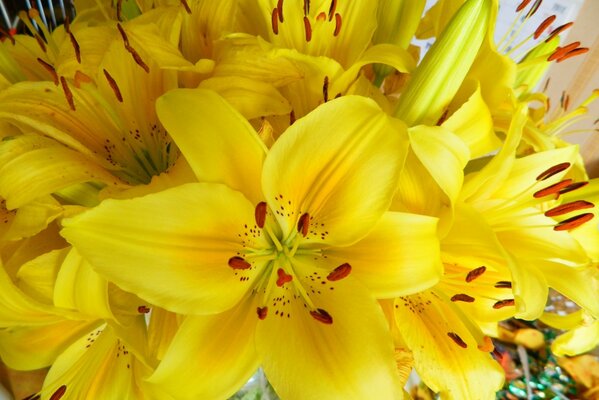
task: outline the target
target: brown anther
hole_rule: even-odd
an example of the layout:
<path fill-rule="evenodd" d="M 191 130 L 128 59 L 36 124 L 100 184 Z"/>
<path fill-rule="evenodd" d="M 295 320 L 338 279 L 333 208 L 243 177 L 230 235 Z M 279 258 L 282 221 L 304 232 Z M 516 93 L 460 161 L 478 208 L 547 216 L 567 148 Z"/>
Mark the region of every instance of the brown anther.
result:
<path fill-rule="evenodd" d="M 543 33 L 556 19 L 556 15 L 552 15 L 548 17 L 538 26 L 534 33 L 534 39 L 538 39 Z"/>
<path fill-rule="evenodd" d="M 569 186 L 574 181 L 571 179 L 567 179 L 565 180 L 564 180 L 544 188 L 534 193 L 533 196 L 535 198 L 540 198 L 554 194 L 558 194 L 561 190 Z"/>
<path fill-rule="evenodd" d="M 292 111 L 291 109 L 290 116 L 290 120 L 289 124 L 290 126 L 293 125 L 296 120 L 295 114 L 293 109 Z"/>
<path fill-rule="evenodd" d="M 576 182 L 560 190 L 559 193 L 560 195 L 563 194 L 576 190 L 585 186 L 590 182 L 586 181 L 582 181 L 584 182 Z"/>
<path fill-rule="evenodd" d="M 595 217 L 593 213 L 585 213 L 567 219 L 558 223 L 558 224 L 553 227 L 553 231 L 568 231 L 574 229 L 591 220 Z"/>
<path fill-rule="evenodd" d="M 494 309 L 500 309 L 509 306 L 514 306 L 515 304 L 515 300 L 513 299 L 507 299 L 505 300 L 501 300 L 496 302 L 493 306 Z"/>
<path fill-rule="evenodd" d="M 581 43 L 578 41 L 571 43 L 563 47 L 559 47 L 548 57 L 547 61 L 551 62 L 552 61 L 559 59 L 564 56 L 570 51 L 576 49 Z"/>
<path fill-rule="evenodd" d="M 71 109 L 71 110 L 76 111 L 73 95 L 64 76 L 60 76 L 60 82 L 67 101 Z"/>
<path fill-rule="evenodd" d="M 282 23 L 284 22 L 283 9 L 283 0 L 278 0 L 276 8 L 277 8 L 278 12 L 279 22 Z"/>
<path fill-rule="evenodd" d="M 122 21 L 122 6 L 123 0 L 117 0 L 116 5 L 116 13 L 117 21 Z"/>
<path fill-rule="evenodd" d="M 342 25 L 342 18 L 340 14 L 336 12 L 335 17 L 335 28 L 333 34 L 335 37 L 339 35 Z"/>
<path fill-rule="evenodd" d="M 125 45 L 126 48 L 132 56 L 135 62 L 147 73 L 149 73 L 149 69 L 148 65 L 144 62 L 140 55 L 139 55 L 135 49 L 128 45 Z"/>
<path fill-rule="evenodd" d="M 297 231 L 301 233 L 303 237 L 306 237 L 309 231 L 310 219 L 310 215 L 307 213 L 303 213 L 305 214 L 302 214 L 298 221 L 297 227 Z"/>
<path fill-rule="evenodd" d="M 564 162 L 555 165 L 551 167 L 544 171 L 536 177 L 536 180 L 539 181 L 545 180 L 555 175 L 568 169 L 571 165 L 572 164 L 568 162 Z"/>
<path fill-rule="evenodd" d="M 506 289 L 511 289 L 512 287 L 512 283 L 509 281 L 497 281 L 494 286 L 495 288 Z"/>
<path fill-rule="evenodd" d="M 245 270 L 251 268 L 251 264 L 243 258 L 238 256 L 233 256 L 228 260 L 228 264 L 232 269 L 239 270 Z"/>
<path fill-rule="evenodd" d="M 587 53 L 591 49 L 587 48 L 577 48 L 575 49 L 570 51 L 555 62 L 560 63 L 564 61 L 573 57 Z"/>
<path fill-rule="evenodd" d="M 54 392 L 50 398 L 50 400 L 58 400 L 62 398 L 66 392 L 67 388 L 66 385 L 62 385 Z"/>
<path fill-rule="evenodd" d="M 258 203 L 255 209 L 255 220 L 256 224 L 259 228 L 263 228 L 265 223 L 267 212 L 267 203 L 265 202 L 261 202 L 259 203 Z"/>
<path fill-rule="evenodd" d="M 447 119 L 449 110 L 447 108 L 443 113 L 439 119 L 436 124 L 437 126 L 441 126 L 446 120 Z"/>
<path fill-rule="evenodd" d="M 323 98 L 325 103 L 328 101 L 328 92 L 329 80 L 328 76 L 325 76 L 322 90 L 323 94 Z"/>
<path fill-rule="evenodd" d="M 337 281 L 342 279 L 348 276 L 351 272 L 352 268 L 350 264 L 349 263 L 345 263 L 337 267 L 331 272 L 327 275 L 327 280 L 332 281 Z"/>
<path fill-rule="evenodd" d="M 105 77 L 113 91 L 115 95 L 115 96 L 119 102 L 123 102 L 123 98 L 119 88 L 116 82 L 112 76 L 110 75 L 106 69 L 102 69 Z"/>
<path fill-rule="evenodd" d="M 564 102 L 564 111 L 567 111 L 569 109 L 570 99 L 570 95 L 566 95 Z M 560 62 L 559 59 L 558 62 Z"/>
<path fill-rule="evenodd" d="M 39 400 L 41 397 L 41 395 L 37 393 L 34 393 L 22 399 L 23 400 Z"/>
<path fill-rule="evenodd" d="M 284 284 L 292 281 L 293 277 L 285 272 L 282 268 L 278 268 L 277 273 L 278 277 L 276 283 L 278 287 L 282 287 Z"/>
<path fill-rule="evenodd" d="M 461 301 L 470 303 L 475 301 L 475 298 L 470 296 L 466 294 L 455 294 L 455 295 L 451 297 L 451 301 L 454 302 Z"/>
<path fill-rule="evenodd" d="M 58 75 L 56 72 L 55 68 L 50 64 L 46 62 L 40 58 L 37 58 L 37 61 L 52 75 L 53 81 L 55 85 L 58 85 L 59 81 Z"/>
<path fill-rule="evenodd" d="M 528 12 L 526 17 L 529 18 L 533 16 L 537 11 L 542 3 L 542 0 L 536 0 L 530 11 Z"/>
<path fill-rule="evenodd" d="M 320 308 L 317 309 L 312 311 L 310 311 L 310 315 L 315 319 L 320 322 L 328 325 L 333 323 L 333 319 L 331 315 L 325 310 Z"/>
<path fill-rule="evenodd" d="M 68 33 L 72 46 L 73 46 L 76 57 L 78 63 L 81 64 L 81 56 L 80 47 L 75 37 L 71 32 Z"/>
<path fill-rule="evenodd" d="M 583 209 L 593 208 L 594 204 L 590 202 L 582 200 L 578 200 L 560 205 L 549 210 L 544 213 L 545 216 L 552 217 L 563 215 L 575 211 Z"/>
<path fill-rule="evenodd" d="M 150 308 L 144 305 L 142 305 L 137 308 L 138 313 L 142 314 L 146 314 L 150 312 Z"/>
<path fill-rule="evenodd" d="M 333 17 L 334 17 L 337 5 L 337 0 L 331 0 L 331 2 L 328 13 L 328 20 L 331 21 L 332 21 Z"/>
<path fill-rule="evenodd" d="M 549 86 L 551 79 L 552 78 L 547 78 L 547 79 L 544 86 L 543 91 L 544 92 L 546 92 Z"/>
<path fill-rule="evenodd" d="M 117 23 L 117 27 L 126 46 L 126 48 L 129 44 L 129 41 L 127 36 L 126 33 L 122 27 L 120 23 Z"/>
<path fill-rule="evenodd" d="M 67 15 L 64 20 L 64 28 L 66 33 L 70 33 L 71 32 L 70 27 L 70 19 Z"/>
<path fill-rule="evenodd" d="M 185 10 L 188 14 L 192 14 L 192 11 L 187 1 L 185 0 L 180 0 L 180 1 L 183 6 Z"/>
<path fill-rule="evenodd" d="M 465 279 L 466 282 L 471 282 L 482 275 L 486 270 L 486 266 L 482 266 L 469 271 Z"/>
<path fill-rule="evenodd" d="M 312 37 L 312 32 L 311 25 L 309 20 L 305 15 L 303 19 L 305 31 L 305 38 L 306 42 L 310 42 Z"/>
<path fill-rule="evenodd" d="M 43 52 L 46 53 L 47 51 L 46 46 L 43 40 L 39 34 L 35 34 L 34 36 L 38 44 Z"/>
<path fill-rule="evenodd" d="M 10 40 L 12 45 L 15 45 L 16 43 L 15 39 L 13 37 L 10 33 L 6 31 L 1 27 L 0 28 L 0 34 L 9 39 Z"/>
<path fill-rule="evenodd" d="M 278 8 L 274 8 L 272 12 L 271 19 L 272 30 L 275 35 L 278 35 L 278 23 L 279 19 L 278 14 Z"/>
<path fill-rule="evenodd" d="M 546 43 L 549 42 L 558 35 L 560 34 L 567 29 L 571 27 L 575 23 L 571 22 L 562 25 L 554 29 L 550 34 L 545 41 Z"/>
<path fill-rule="evenodd" d="M 453 340 L 457 345 L 463 348 L 467 348 L 468 347 L 467 345 L 457 333 L 453 332 L 447 332 L 447 336 Z"/>
<path fill-rule="evenodd" d="M 257 307 L 257 313 L 258 317 L 260 320 L 264 320 L 266 318 L 268 311 L 268 307 Z"/>
<path fill-rule="evenodd" d="M 304 12 L 304 16 L 308 16 L 310 11 L 310 0 L 304 0 L 304 8 L 303 6 Z"/>
<path fill-rule="evenodd" d="M 517 6 L 516 11 L 516 12 L 520 12 L 523 9 L 529 4 L 531 0 L 524 0 Z"/>
<path fill-rule="evenodd" d="M 492 352 L 495 348 L 495 347 L 492 340 L 489 336 L 484 336 L 483 339 L 482 343 L 478 343 L 477 347 L 480 351 L 487 352 Z"/>

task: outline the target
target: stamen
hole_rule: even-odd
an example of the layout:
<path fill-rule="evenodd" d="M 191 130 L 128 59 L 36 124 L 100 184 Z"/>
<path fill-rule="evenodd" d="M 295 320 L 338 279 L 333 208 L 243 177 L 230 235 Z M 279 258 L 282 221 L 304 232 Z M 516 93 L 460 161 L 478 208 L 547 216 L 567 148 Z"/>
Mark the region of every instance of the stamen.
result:
<path fill-rule="evenodd" d="M 52 76 L 55 85 L 58 85 L 58 75 L 56 72 L 55 68 L 50 64 L 41 59 L 42 58 L 37 58 L 37 60 Z"/>
<path fill-rule="evenodd" d="M 516 12 L 520 12 L 523 9 L 529 4 L 531 0 L 524 0 L 517 6 L 516 11 Z"/>
<path fill-rule="evenodd" d="M 150 308 L 144 305 L 142 305 L 137 308 L 138 313 L 142 314 L 146 314 L 150 312 Z"/>
<path fill-rule="evenodd" d="M 322 12 L 318 14 L 316 18 L 317 21 L 324 21 L 322 22 L 326 21 L 327 17 L 327 14 L 324 12 Z"/>
<path fill-rule="evenodd" d="M 306 42 L 310 42 L 311 40 L 312 34 L 311 25 L 309 20 L 306 16 L 303 18 L 305 30 L 305 38 Z"/>
<path fill-rule="evenodd" d="M 558 194 L 562 189 L 568 187 L 574 181 L 571 179 L 568 179 L 564 180 L 549 186 L 534 193 L 533 196 L 535 198 L 541 198 L 550 195 L 554 194 Z"/>
<path fill-rule="evenodd" d="M 559 63 L 576 56 L 589 52 L 589 48 L 578 48 L 568 52 L 567 54 L 557 60 L 556 62 Z"/>
<path fill-rule="evenodd" d="M 38 35 L 40 34 L 35 34 L 34 36 L 38 44 L 43 52 L 46 53 L 47 51 L 45 43 L 44 43 L 42 38 Z"/>
<path fill-rule="evenodd" d="M 581 43 L 578 41 L 571 43 L 563 47 L 559 47 L 548 57 L 547 61 L 551 61 L 556 60 L 562 57 L 568 53 L 570 51 L 577 48 Z"/>
<path fill-rule="evenodd" d="M 123 0 L 117 0 L 116 5 L 116 11 L 117 21 L 122 21 L 122 4 Z"/>
<path fill-rule="evenodd" d="M 320 322 L 328 325 L 333 323 L 333 319 L 331 315 L 325 310 L 320 308 L 317 309 L 312 311 L 310 311 L 310 315 L 315 319 Z"/>
<path fill-rule="evenodd" d="M 137 52 L 135 49 L 130 46 L 126 46 L 126 48 L 132 56 L 134 60 L 138 65 L 144 69 L 146 73 L 149 73 L 149 67 L 145 63 L 141 57 Z"/>
<path fill-rule="evenodd" d="M 466 294 L 457 294 L 453 296 L 452 295 L 451 300 L 452 302 L 456 302 L 459 301 L 471 303 L 475 301 L 475 298 L 470 296 Z"/>
<path fill-rule="evenodd" d="M 335 28 L 334 33 L 333 33 L 335 37 L 339 35 L 341 29 L 342 23 L 342 18 L 340 14 L 336 12 L 335 17 Z"/>
<path fill-rule="evenodd" d="M 453 332 L 448 332 L 447 335 L 449 337 L 459 346 L 463 348 L 467 348 L 467 345 L 457 333 Z"/>
<path fill-rule="evenodd" d="M 538 27 L 534 33 L 534 36 L 533 36 L 535 40 L 539 38 L 542 34 L 556 19 L 556 15 L 551 15 L 542 22 Z"/>
<path fill-rule="evenodd" d="M 243 258 L 238 256 L 234 256 L 229 259 L 228 262 L 229 267 L 236 270 L 245 270 L 251 268 L 251 264 Z"/>
<path fill-rule="evenodd" d="M 267 211 L 267 203 L 265 202 L 261 202 L 259 203 L 258 203 L 255 209 L 255 220 L 256 224 L 259 228 L 263 228 L 265 223 Z"/>
<path fill-rule="evenodd" d="M 436 124 L 437 126 L 441 126 L 446 120 L 447 119 L 449 110 L 447 108 L 443 113 L 439 119 Z"/>
<path fill-rule="evenodd" d="M 62 398 L 66 392 L 67 388 L 66 385 L 62 385 L 54 392 L 50 398 L 50 400 L 58 400 Z"/>
<path fill-rule="evenodd" d="M 584 213 L 586 214 L 581 214 L 567 219 L 557 224 L 553 229 L 555 231 L 560 231 L 571 230 L 578 227 L 594 218 L 594 213 Z"/>
<path fill-rule="evenodd" d="M 70 32 L 67 34 L 69 34 L 70 40 L 75 52 L 76 58 L 79 64 L 81 64 L 81 56 L 80 47 L 74 35 Z"/>
<path fill-rule="evenodd" d="M 118 101 L 122 103 L 123 102 L 123 98 L 118 86 L 116 82 L 113 78 L 107 71 L 106 69 L 103 69 L 104 74 L 116 97 Z"/>
<path fill-rule="evenodd" d="M 505 300 L 501 300 L 496 302 L 493 306 L 494 309 L 500 309 L 507 306 L 514 306 L 515 304 L 515 300 L 513 299 L 507 299 Z"/>
<path fill-rule="evenodd" d="M 537 176 L 536 179 L 538 181 L 542 181 L 547 179 L 567 169 L 571 166 L 571 163 L 567 162 L 563 162 L 563 163 L 558 164 L 551 167 L 546 170 Z"/>
<path fill-rule="evenodd" d="M 278 0 L 277 5 L 278 12 L 279 22 L 282 23 L 284 22 L 283 11 L 283 0 Z"/>
<path fill-rule="evenodd" d="M 192 14 L 192 11 L 189 5 L 186 0 L 180 0 L 184 8 L 188 14 Z"/>
<path fill-rule="evenodd" d="M 487 352 L 492 352 L 495 348 L 495 347 L 492 340 L 489 336 L 484 336 L 483 339 L 483 343 L 478 344 L 477 347 L 480 351 Z"/>
<path fill-rule="evenodd" d="M 583 181 L 585 182 L 577 182 L 570 185 L 565 188 L 560 190 L 559 193 L 560 195 L 576 190 L 585 186 L 588 185 L 589 182 L 587 181 Z"/>
<path fill-rule="evenodd" d="M 67 101 L 69 104 L 70 108 L 74 111 L 76 111 L 73 95 L 71 91 L 65 78 L 65 77 L 61 76 L 60 79 L 61 85 Z"/>
<path fill-rule="evenodd" d="M 297 227 L 297 231 L 301 233 L 303 237 L 306 237 L 309 231 L 310 220 L 310 216 L 308 213 L 304 213 L 299 219 Z"/>
<path fill-rule="evenodd" d="M 328 20 L 331 21 L 332 21 L 333 17 L 334 17 L 337 5 L 337 0 L 331 0 L 331 2 L 328 14 Z"/>
<path fill-rule="evenodd" d="M 571 95 L 567 94 L 564 101 L 564 111 L 568 111 L 570 102 L 570 96 Z M 559 62 L 560 62 L 560 60 L 556 61 Z"/>
<path fill-rule="evenodd" d="M 38 393 L 34 393 L 22 399 L 23 400 L 39 400 L 41 397 L 42 396 Z"/>
<path fill-rule="evenodd" d="M 328 90 L 329 80 L 328 76 L 325 76 L 322 90 L 323 92 L 323 96 L 325 104 L 328 100 Z"/>
<path fill-rule="evenodd" d="M 509 281 L 499 281 L 495 283 L 494 287 L 496 288 L 507 289 L 511 289 L 512 287 L 512 283 Z"/>
<path fill-rule="evenodd" d="M 327 280 L 332 281 L 337 281 L 342 279 L 348 276 L 351 272 L 352 268 L 350 264 L 349 263 L 345 263 L 337 267 L 331 272 L 327 275 Z"/>
<path fill-rule="evenodd" d="M 272 12 L 271 19 L 272 30 L 275 35 L 278 35 L 278 19 L 279 21 L 278 12 L 278 8 L 274 8 Z"/>
<path fill-rule="evenodd" d="M 546 92 L 549 86 L 551 79 L 552 78 L 547 78 L 546 82 L 543 89 L 543 92 Z"/>
<path fill-rule="evenodd" d="M 553 217 L 569 213 L 575 211 L 583 209 L 593 208 L 594 204 L 590 202 L 582 200 L 578 200 L 555 207 L 545 212 L 544 215 L 549 217 Z"/>
<path fill-rule="evenodd" d="M 268 307 L 257 307 L 257 313 L 258 317 L 260 320 L 264 320 L 266 318 L 268 311 Z"/>
<path fill-rule="evenodd" d="M 130 45 L 129 44 L 129 41 L 127 36 L 124 30 L 120 24 L 118 23 L 117 22 L 117 27 L 122 37 L 123 41 L 124 41 L 126 46 Z"/>
<path fill-rule="evenodd" d="M 573 22 L 569 22 L 567 23 L 562 25 L 556 28 L 552 31 L 547 39 L 545 39 L 546 44 L 548 42 L 549 42 L 555 37 L 564 31 L 572 26 L 573 26 L 574 23 Z"/>
<path fill-rule="evenodd" d="M 281 287 L 286 283 L 291 282 L 293 278 L 292 275 L 287 274 L 281 267 L 277 271 L 278 278 L 276 282 L 277 286 Z"/>
<path fill-rule="evenodd" d="M 13 37 L 10 33 L 6 31 L 1 27 L 0 28 L 0 34 L 4 35 L 4 36 L 10 40 L 12 45 L 15 45 L 16 43 L 15 39 Z"/>
<path fill-rule="evenodd" d="M 465 279 L 466 282 L 471 282 L 480 276 L 486 271 L 486 267 L 485 266 L 481 266 L 468 272 L 468 273 Z"/>
<path fill-rule="evenodd" d="M 304 16 L 308 16 L 310 11 L 310 0 L 304 0 Z"/>
<path fill-rule="evenodd" d="M 536 0 L 535 3 L 529 12 L 528 12 L 526 17 L 529 18 L 533 16 L 537 11 L 542 3 L 542 0 Z"/>
<path fill-rule="evenodd" d="M 74 83 L 77 88 L 80 88 L 82 83 L 89 83 L 93 81 L 89 76 L 82 72 L 78 70 L 75 72 L 74 79 Z"/>

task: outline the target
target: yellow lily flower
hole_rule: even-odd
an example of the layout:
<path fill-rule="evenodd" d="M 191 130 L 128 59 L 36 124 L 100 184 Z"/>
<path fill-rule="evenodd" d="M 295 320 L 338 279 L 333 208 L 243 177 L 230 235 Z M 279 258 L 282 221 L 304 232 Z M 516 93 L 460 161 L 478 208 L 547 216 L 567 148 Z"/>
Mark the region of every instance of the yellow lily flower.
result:
<path fill-rule="evenodd" d="M 594 350 L 599 343 L 599 320 L 589 315 L 582 310 L 577 312 L 563 316 L 550 313 L 546 313 L 540 318 L 542 322 L 557 329 L 566 330 L 568 331 L 558 336 L 553 342 L 551 346 L 552 351 L 558 356 L 574 356 Z"/>
<path fill-rule="evenodd" d="M 391 297 L 429 287 L 438 280 L 440 269 L 435 218 L 387 211 L 406 152 L 405 126 L 384 114 L 372 101 L 357 97 L 342 98 L 323 105 L 290 127 L 268 152 L 250 125 L 215 93 L 199 89 L 172 91 L 158 100 L 158 114 L 202 183 L 187 185 L 132 200 L 106 201 L 92 210 L 65 221 L 62 234 L 86 256 L 102 275 L 167 309 L 188 315 L 151 381 L 182 398 L 221 397 L 242 385 L 260 362 L 276 390 L 284 398 L 329 398 L 400 397 L 391 339 L 384 317 L 372 295 Z M 155 225 L 142 224 L 150 215 L 161 218 Z M 199 370 L 188 365 L 214 365 L 212 370 Z M 332 126 L 336 126 L 335 135 L 321 135 Z M 156 210 L 165 208 L 170 212 L 156 214 Z"/>

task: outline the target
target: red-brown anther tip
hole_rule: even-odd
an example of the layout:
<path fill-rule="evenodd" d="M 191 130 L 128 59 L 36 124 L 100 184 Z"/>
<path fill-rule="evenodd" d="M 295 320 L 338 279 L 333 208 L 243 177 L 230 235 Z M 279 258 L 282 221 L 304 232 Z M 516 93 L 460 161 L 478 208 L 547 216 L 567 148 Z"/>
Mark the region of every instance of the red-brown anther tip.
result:
<path fill-rule="evenodd" d="M 67 101 L 72 111 L 76 111 L 76 108 L 74 102 L 73 95 L 64 76 L 60 76 L 60 82 Z"/>
<path fill-rule="evenodd" d="M 16 43 L 16 42 L 11 33 L 6 31 L 0 27 L 0 34 L 3 35 L 2 40 L 5 36 L 5 38 L 9 39 L 12 45 L 15 45 Z"/>
<path fill-rule="evenodd" d="M 335 28 L 333 33 L 335 37 L 339 35 L 342 25 L 342 18 L 340 14 L 336 12 L 335 17 Z"/>
<path fill-rule="evenodd" d="M 265 202 L 261 202 L 259 203 L 258 203 L 255 209 L 255 220 L 256 224 L 259 228 L 263 228 L 264 227 L 267 213 L 267 203 Z"/>
<path fill-rule="evenodd" d="M 538 39 L 542 34 L 556 19 L 556 15 L 551 15 L 542 22 L 535 31 L 534 34 L 534 39 Z"/>
<path fill-rule="evenodd" d="M 235 257 L 231 257 L 228 261 L 228 265 L 233 269 L 240 270 L 245 270 L 251 268 L 251 264 L 247 261 L 241 257 L 237 256 L 233 256 Z"/>
<path fill-rule="evenodd" d="M 304 0 L 304 16 L 308 16 L 310 11 L 310 0 Z"/>
<path fill-rule="evenodd" d="M 455 294 L 455 295 L 451 297 L 451 301 L 454 302 L 461 301 L 470 303 L 475 301 L 475 298 L 470 296 L 466 294 Z"/>
<path fill-rule="evenodd" d="M 272 12 L 271 19 L 271 24 L 272 30 L 275 35 L 278 35 L 278 28 L 279 14 L 278 8 L 274 8 Z"/>
<path fill-rule="evenodd" d="M 188 14 L 192 14 L 191 8 L 186 0 L 180 0 L 185 10 Z"/>
<path fill-rule="evenodd" d="M 566 180 L 556 183 L 540 190 L 534 193 L 533 196 L 535 198 L 540 198 L 554 194 L 558 193 L 563 189 L 569 186 L 574 181 L 571 179 L 566 179 Z"/>
<path fill-rule="evenodd" d="M 539 181 L 545 180 L 559 173 L 564 171 L 570 167 L 571 163 L 567 162 L 563 162 L 563 163 L 558 164 L 551 167 L 544 171 L 536 177 L 536 180 Z"/>
<path fill-rule="evenodd" d="M 588 185 L 589 182 L 587 181 L 583 181 L 585 182 L 576 182 L 560 190 L 559 193 L 560 195 L 563 194 L 576 190 L 585 186 Z"/>
<path fill-rule="evenodd" d="M 331 21 L 332 21 L 333 17 L 334 17 L 337 5 L 337 0 L 332 0 L 329 9 L 328 16 L 328 20 Z"/>
<path fill-rule="evenodd" d="M 536 13 L 540 6 L 542 2 L 542 0 L 535 0 L 535 2 L 533 6 L 529 12 L 527 14 L 527 18 L 529 18 L 533 16 Z"/>
<path fill-rule="evenodd" d="M 559 223 L 553 227 L 553 231 L 568 231 L 578 227 L 591 220 L 595 217 L 593 213 L 584 213 L 586 214 L 581 214 L 567 219 Z"/>
<path fill-rule="evenodd" d="M 545 41 L 546 43 L 550 41 L 558 35 L 564 31 L 572 26 L 573 26 L 573 22 L 569 22 L 569 23 L 564 24 L 554 29 L 550 34 Z"/>
<path fill-rule="evenodd" d="M 257 307 L 257 313 L 258 317 L 260 320 L 264 320 L 267 316 L 268 311 L 268 307 Z"/>
<path fill-rule="evenodd" d="M 559 60 L 571 51 L 577 48 L 580 44 L 581 43 L 577 41 L 569 44 L 563 47 L 559 47 L 548 57 L 547 61 L 550 62 L 556 60 L 560 61 Z"/>
<path fill-rule="evenodd" d="M 553 217 L 569 213 L 575 211 L 579 210 L 584 209 L 594 208 L 594 204 L 590 202 L 582 200 L 577 200 L 579 201 L 575 201 L 557 206 L 545 212 L 544 215 L 549 217 Z"/>
<path fill-rule="evenodd" d="M 308 213 L 304 213 L 299 219 L 298 221 L 297 230 L 301 233 L 303 237 L 306 237 L 309 232 L 310 219 L 310 215 Z"/>
<path fill-rule="evenodd" d="M 40 58 L 37 58 L 37 61 L 52 75 L 53 81 L 55 85 L 58 85 L 59 81 L 59 79 L 55 69 L 52 65 L 46 62 Z"/>
<path fill-rule="evenodd" d="M 278 287 L 282 287 L 284 284 L 292 281 L 293 277 L 285 272 L 281 267 L 277 271 L 278 278 L 276 282 L 276 283 Z"/>
<path fill-rule="evenodd" d="M 328 76 L 325 76 L 322 89 L 323 93 L 323 97 L 325 104 L 328 100 L 328 92 L 329 80 Z"/>
<path fill-rule="evenodd" d="M 465 279 L 466 282 L 471 282 L 480 276 L 486 271 L 486 266 L 482 266 L 469 271 Z"/>
<path fill-rule="evenodd" d="M 67 388 L 66 385 L 62 385 L 54 392 L 50 398 L 50 400 L 58 400 L 62 398 L 66 392 Z"/>
<path fill-rule="evenodd" d="M 556 61 L 558 63 L 560 63 L 564 61 L 573 57 L 587 53 L 591 49 L 587 48 L 578 48 L 571 50 Z"/>
<path fill-rule="evenodd" d="M 276 8 L 277 8 L 278 12 L 279 22 L 282 23 L 284 22 L 283 9 L 283 0 L 278 0 Z"/>
<path fill-rule="evenodd" d="M 517 6 L 516 11 L 516 12 L 520 12 L 523 9 L 529 4 L 531 0 L 524 0 Z"/>
<path fill-rule="evenodd" d="M 508 299 L 504 300 L 501 300 L 496 302 L 493 306 L 494 309 L 500 309 L 504 307 L 510 306 L 514 306 L 515 304 L 515 300 L 513 299 Z"/>
<path fill-rule="evenodd" d="M 75 37 L 72 33 L 73 32 L 68 32 L 69 35 L 72 46 L 73 46 L 76 57 L 78 63 L 81 64 L 81 56 L 80 47 Z"/>
<path fill-rule="evenodd" d="M 117 23 L 117 27 L 120 33 L 122 38 L 126 45 L 129 45 L 128 37 L 127 37 L 126 33 L 120 23 Z"/>
<path fill-rule="evenodd" d="M 333 319 L 331 315 L 325 310 L 320 308 L 317 309 L 312 311 L 310 311 L 310 315 L 315 319 L 320 322 L 328 325 L 333 323 Z"/>
<path fill-rule="evenodd" d="M 116 82 L 112 76 L 108 73 L 106 69 L 102 69 L 105 77 L 112 89 L 118 101 L 122 103 L 123 102 L 123 98 L 119 88 Z"/>
<path fill-rule="evenodd" d="M 142 305 L 137 308 L 138 313 L 142 314 L 146 314 L 150 312 L 150 308 L 144 305 Z"/>
<path fill-rule="evenodd" d="M 451 338 L 457 345 L 463 348 L 467 348 L 468 347 L 467 345 L 457 333 L 453 332 L 447 332 L 447 336 Z"/>
<path fill-rule="evenodd" d="M 310 22 L 308 18 L 309 17 L 304 16 L 303 20 L 304 24 L 305 32 L 305 38 L 306 42 L 310 42 L 312 37 L 312 31 Z"/>
<path fill-rule="evenodd" d="M 349 263 L 345 263 L 337 267 L 331 272 L 327 275 L 327 280 L 332 281 L 337 281 L 342 279 L 348 276 L 351 272 L 352 268 L 350 264 Z"/>
<path fill-rule="evenodd" d="M 511 289 L 512 287 L 512 283 L 509 281 L 499 281 L 495 283 L 494 287 L 497 288 L 502 288 Z"/>

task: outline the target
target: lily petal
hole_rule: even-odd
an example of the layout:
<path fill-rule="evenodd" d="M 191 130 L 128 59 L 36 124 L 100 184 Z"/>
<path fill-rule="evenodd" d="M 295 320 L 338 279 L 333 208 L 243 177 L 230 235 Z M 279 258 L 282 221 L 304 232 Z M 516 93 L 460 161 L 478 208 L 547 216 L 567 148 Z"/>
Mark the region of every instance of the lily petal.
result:
<path fill-rule="evenodd" d="M 561 335 L 553 341 L 551 348 L 555 355 L 560 356 L 575 356 L 595 349 L 599 343 L 599 321 L 594 321 L 587 325 L 583 325 Z"/>

